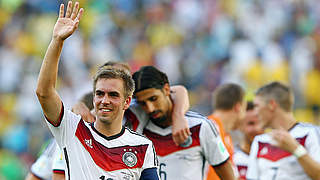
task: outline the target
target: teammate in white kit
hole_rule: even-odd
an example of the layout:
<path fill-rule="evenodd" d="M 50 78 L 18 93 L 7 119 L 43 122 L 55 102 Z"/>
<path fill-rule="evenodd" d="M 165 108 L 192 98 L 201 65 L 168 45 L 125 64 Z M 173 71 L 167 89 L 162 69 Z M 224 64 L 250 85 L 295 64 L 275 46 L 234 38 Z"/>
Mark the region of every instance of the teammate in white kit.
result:
<path fill-rule="evenodd" d="M 59 180 L 65 179 L 65 162 L 64 158 L 63 153 L 57 145 L 54 155 L 45 153 L 36 161 L 34 166 L 39 167 L 39 163 L 41 163 L 41 168 L 37 168 L 35 172 L 29 172 L 27 180 L 37 180 L 41 178 L 47 180 L 51 180 L 51 178 L 44 178 L 53 176 L 52 177 L 53 180 Z M 176 144 L 180 142 L 184 142 L 190 134 L 190 130 L 185 128 L 183 121 L 187 121 L 182 117 L 181 113 L 187 111 L 189 104 L 187 95 L 186 89 L 182 86 L 174 86 L 170 88 L 172 93 L 171 93 L 175 109 L 173 110 L 175 113 L 172 117 L 173 121 L 178 122 L 172 127 L 176 126 L 177 133 L 173 136 L 173 140 Z M 79 102 L 72 107 L 72 111 L 77 114 L 81 115 L 82 119 L 87 122 L 91 123 L 95 121 L 94 115 L 90 112 L 93 108 L 93 96 L 91 92 L 84 95 Z M 137 119 L 140 115 L 132 114 L 131 110 L 127 110 L 124 117 L 123 124 L 135 130 L 140 129 L 141 133 L 146 123 L 140 123 Z M 130 72 L 130 68 L 127 64 L 118 62 L 108 61 L 103 65 L 98 68 L 108 69 L 119 68 L 124 70 Z M 46 176 L 38 176 L 38 178 L 33 174 L 46 174 Z"/>
<path fill-rule="evenodd" d="M 57 76 L 59 58 L 62 48 L 64 40 L 67 38 L 77 29 L 83 11 L 82 7 L 79 11 L 79 3 L 76 2 L 73 8 L 70 0 L 64 17 L 64 4 L 60 6 L 59 17 L 55 25 L 53 32 L 53 37 L 47 51 L 40 71 L 37 88 L 36 92 L 44 113 L 46 117 L 48 126 L 55 138 L 58 144 L 64 153 L 67 168 L 66 175 L 66 179 L 85 180 L 85 179 L 92 180 L 97 179 L 104 180 L 125 179 L 129 180 L 134 179 L 159 179 L 157 172 L 158 163 L 152 142 L 146 138 L 127 129 L 122 126 L 122 121 L 124 112 L 130 105 L 132 93 L 134 90 L 134 83 L 130 75 L 124 71 L 119 69 L 107 70 L 105 69 L 97 72 L 94 79 L 94 106 L 96 117 L 96 122 L 92 124 L 88 124 L 83 121 L 81 117 L 64 108 L 63 104 L 55 88 Z"/>
<path fill-rule="evenodd" d="M 59 147 L 54 139 L 51 139 L 50 142 L 40 156 L 32 165 L 30 171 L 26 177 L 25 180 L 40 180 L 38 179 L 47 180 L 61 180 L 66 178 L 64 178 L 65 168 L 65 162 L 63 158 L 63 155 Z"/>
<path fill-rule="evenodd" d="M 259 118 L 264 128 L 269 127 L 273 129 L 271 133 L 256 136 L 252 144 L 247 175 L 247 179 L 272 180 L 307 180 L 311 179 L 316 180 L 320 180 L 320 134 L 319 127 L 310 124 L 298 123 L 293 116 L 292 108 L 294 103 L 294 98 L 292 90 L 287 86 L 278 82 L 273 82 L 260 88 L 257 92 L 254 101 L 255 108 Z"/>
<path fill-rule="evenodd" d="M 55 156 L 55 153 L 57 145 L 54 139 L 51 139 L 50 141 L 43 152 L 42 152 L 40 156 L 36 161 L 36 162 L 32 164 L 30 171 L 26 177 L 26 180 L 36 180 L 40 179 L 47 180 L 51 180 L 52 176 L 52 163 Z"/>
<path fill-rule="evenodd" d="M 254 108 L 253 101 L 252 103 L 251 101 L 247 103 L 246 113 L 245 117 L 241 123 L 239 128 L 243 134 L 243 138 L 240 142 L 240 144 L 235 147 L 235 151 L 233 157 L 233 159 L 239 173 L 239 178 L 240 180 L 244 180 L 246 179 L 247 167 L 248 169 L 249 156 L 251 145 L 255 136 L 263 133 L 263 130 L 257 116 L 256 111 L 255 113 Z"/>
<path fill-rule="evenodd" d="M 171 127 L 172 123 L 171 116 L 173 106 L 172 101 L 170 98 L 170 88 L 167 76 L 152 66 L 145 66 L 133 74 L 133 79 L 135 80 L 136 90 L 134 94 L 138 104 L 143 108 L 139 112 L 138 105 L 135 111 L 140 115 L 138 119 L 146 121 L 150 119 L 143 130 L 143 134 L 153 141 L 157 153 L 159 158 L 160 166 L 160 176 L 162 180 L 202 180 L 204 175 L 204 168 L 205 162 L 207 162 L 214 167 L 218 175 L 223 179 L 235 179 L 231 165 L 228 161 L 229 155 L 223 144 L 215 125 L 205 117 L 197 113 L 189 111 L 185 114 L 185 117 L 188 121 L 189 127 L 192 134 L 188 141 L 179 147 L 174 145 L 171 137 L 172 135 Z M 144 116 L 141 115 L 143 111 L 146 112 Z"/>

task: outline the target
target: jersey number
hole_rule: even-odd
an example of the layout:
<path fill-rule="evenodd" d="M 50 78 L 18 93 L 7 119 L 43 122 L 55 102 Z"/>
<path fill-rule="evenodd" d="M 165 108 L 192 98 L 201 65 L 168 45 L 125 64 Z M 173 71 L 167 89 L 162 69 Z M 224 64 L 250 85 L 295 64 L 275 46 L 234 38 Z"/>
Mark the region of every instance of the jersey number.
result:
<path fill-rule="evenodd" d="M 105 176 L 100 176 L 99 179 L 101 180 L 105 180 Z"/>
<path fill-rule="evenodd" d="M 161 180 L 166 180 L 167 178 L 166 172 L 164 171 L 163 167 L 166 167 L 166 164 L 164 163 L 160 163 L 160 167 L 159 171 L 161 171 L 159 173 Z"/>

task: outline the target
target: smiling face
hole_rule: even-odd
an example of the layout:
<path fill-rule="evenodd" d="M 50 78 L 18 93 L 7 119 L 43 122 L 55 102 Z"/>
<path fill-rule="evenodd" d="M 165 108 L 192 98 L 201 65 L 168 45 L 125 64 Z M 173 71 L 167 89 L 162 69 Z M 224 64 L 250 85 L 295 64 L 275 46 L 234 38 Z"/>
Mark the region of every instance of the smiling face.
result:
<path fill-rule="evenodd" d="M 129 106 L 131 101 L 131 97 L 125 98 L 124 93 L 124 84 L 122 80 L 120 79 L 111 79 L 102 78 L 98 79 L 96 84 L 96 88 L 93 101 L 97 120 L 102 122 L 106 124 L 110 124 L 115 122 L 122 123 L 122 120 L 124 112 Z"/>
<path fill-rule="evenodd" d="M 162 89 L 151 88 L 140 91 L 135 94 L 137 101 L 141 106 L 145 112 L 149 115 L 150 120 L 151 120 L 156 124 L 164 127 L 170 125 L 169 118 L 170 120 L 171 115 L 172 105 L 170 97 L 170 90 L 169 88 L 166 84 L 165 87 L 161 90 Z"/>

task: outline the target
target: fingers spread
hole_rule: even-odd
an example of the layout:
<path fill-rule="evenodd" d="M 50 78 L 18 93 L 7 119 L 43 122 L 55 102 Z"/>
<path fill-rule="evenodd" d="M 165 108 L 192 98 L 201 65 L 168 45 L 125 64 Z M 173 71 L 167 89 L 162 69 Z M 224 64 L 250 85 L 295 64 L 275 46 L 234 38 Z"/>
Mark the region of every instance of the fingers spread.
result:
<path fill-rule="evenodd" d="M 59 14 L 59 18 L 63 18 L 64 14 L 64 4 L 61 4 L 60 7 Z"/>
<path fill-rule="evenodd" d="M 80 21 L 81 18 L 84 11 L 84 10 L 85 9 L 81 8 L 78 13 L 77 18 L 76 16 L 76 21 Z"/>
<path fill-rule="evenodd" d="M 66 18 L 70 18 L 72 9 L 72 1 L 69 1 L 67 7 L 66 15 L 65 16 Z"/>
<path fill-rule="evenodd" d="M 73 9 L 71 16 L 71 18 L 73 21 L 76 17 L 78 12 L 79 7 L 79 3 L 77 2 L 76 2 Z"/>

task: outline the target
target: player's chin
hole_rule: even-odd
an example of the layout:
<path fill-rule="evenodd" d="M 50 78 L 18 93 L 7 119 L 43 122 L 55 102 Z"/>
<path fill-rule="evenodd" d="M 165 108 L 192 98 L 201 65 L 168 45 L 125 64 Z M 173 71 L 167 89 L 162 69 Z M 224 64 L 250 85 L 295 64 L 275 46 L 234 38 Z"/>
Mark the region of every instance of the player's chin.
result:
<path fill-rule="evenodd" d="M 100 116 L 98 117 L 99 121 L 100 121 L 107 124 L 110 124 L 112 120 L 111 119 L 110 117 L 106 116 Z"/>

